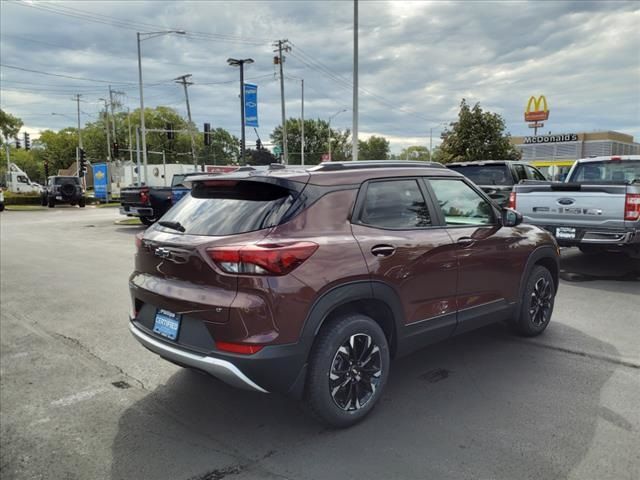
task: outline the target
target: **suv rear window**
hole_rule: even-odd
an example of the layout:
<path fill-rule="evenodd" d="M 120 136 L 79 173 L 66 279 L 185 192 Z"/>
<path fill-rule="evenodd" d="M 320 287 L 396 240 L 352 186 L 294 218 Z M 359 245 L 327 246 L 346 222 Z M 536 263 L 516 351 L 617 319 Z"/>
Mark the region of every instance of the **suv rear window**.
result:
<path fill-rule="evenodd" d="M 464 175 L 478 185 L 512 185 L 513 181 L 509 171 L 507 165 L 503 164 L 490 164 L 488 165 L 458 165 L 447 167 Z"/>
<path fill-rule="evenodd" d="M 277 225 L 292 203 L 294 198 L 292 192 L 285 188 L 271 184 L 252 181 L 214 180 L 195 184 L 191 192 L 172 208 L 162 217 L 163 221 L 179 222 L 185 229 L 184 234 L 215 236 L 233 235 L 263 229 Z M 155 228 L 176 232 L 156 224 Z"/>
<path fill-rule="evenodd" d="M 79 177 L 58 177 L 54 178 L 54 185 L 70 184 L 70 183 L 78 185 L 80 184 Z"/>
<path fill-rule="evenodd" d="M 616 161 L 609 161 L 587 162 L 577 164 L 573 173 L 570 179 L 571 182 L 611 182 L 630 183 L 636 180 L 640 180 L 640 161 L 636 160 L 632 160 Z"/>

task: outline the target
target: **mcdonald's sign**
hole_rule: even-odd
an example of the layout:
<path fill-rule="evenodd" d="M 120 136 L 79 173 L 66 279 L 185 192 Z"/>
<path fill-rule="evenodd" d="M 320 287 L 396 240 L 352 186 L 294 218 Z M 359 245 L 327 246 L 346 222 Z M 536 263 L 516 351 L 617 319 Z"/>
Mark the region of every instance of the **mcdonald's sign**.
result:
<path fill-rule="evenodd" d="M 535 122 L 547 120 L 549 116 L 549 111 L 547 101 L 545 95 L 541 95 L 536 99 L 534 95 L 529 98 L 524 116 L 525 121 L 530 122 Z"/>

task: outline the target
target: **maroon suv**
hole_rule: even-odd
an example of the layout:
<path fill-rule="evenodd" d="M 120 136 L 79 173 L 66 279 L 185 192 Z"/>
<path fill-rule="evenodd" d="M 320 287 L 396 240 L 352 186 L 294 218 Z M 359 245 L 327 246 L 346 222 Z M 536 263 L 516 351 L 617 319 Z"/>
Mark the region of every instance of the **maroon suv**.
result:
<path fill-rule="evenodd" d="M 215 177 L 194 177 L 192 192 L 138 238 L 135 270 L 129 279 L 134 311 L 129 328 L 137 340 L 150 350 L 175 364 L 204 371 L 230 384 L 262 392 L 278 392 L 304 399 L 321 420 L 333 426 L 348 426 L 363 418 L 378 402 L 390 374 L 390 358 L 493 322 L 507 321 L 523 335 L 538 335 L 548 326 L 558 285 L 558 248 L 553 238 L 541 228 L 523 224 L 519 213 L 495 206 L 484 193 L 461 175 L 438 164 L 387 161 L 328 163 L 306 169 L 280 168 Z"/>

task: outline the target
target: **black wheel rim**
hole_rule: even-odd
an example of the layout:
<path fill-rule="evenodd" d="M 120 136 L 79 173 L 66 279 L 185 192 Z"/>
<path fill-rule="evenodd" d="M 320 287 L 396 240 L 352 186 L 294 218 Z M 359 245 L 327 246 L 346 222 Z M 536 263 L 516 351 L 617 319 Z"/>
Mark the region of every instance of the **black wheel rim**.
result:
<path fill-rule="evenodd" d="M 334 402 L 341 409 L 347 411 L 353 411 L 361 409 L 370 401 L 379 385 L 382 377 L 382 366 L 380 348 L 376 345 L 371 336 L 364 334 L 354 334 L 347 339 L 338 349 L 333 359 L 329 376 L 329 389 Z"/>
<path fill-rule="evenodd" d="M 529 313 L 532 324 L 539 327 L 547 323 L 549 319 L 551 311 L 553 296 L 551 282 L 543 277 L 537 280 L 531 294 L 529 309 Z"/>

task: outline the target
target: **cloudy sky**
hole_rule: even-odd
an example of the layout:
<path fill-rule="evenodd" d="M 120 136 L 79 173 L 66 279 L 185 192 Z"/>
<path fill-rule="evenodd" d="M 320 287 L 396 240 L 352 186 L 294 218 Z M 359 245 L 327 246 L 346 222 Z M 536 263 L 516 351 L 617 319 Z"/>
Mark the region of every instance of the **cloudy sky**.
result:
<path fill-rule="evenodd" d="M 331 123 L 338 128 L 351 128 L 353 36 L 353 1 L 65 1 L 1 1 L 1 108 L 22 118 L 32 136 L 44 128 L 58 129 L 74 124 L 75 110 L 72 94 L 82 93 L 82 122 L 96 119 L 109 84 L 124 94 L 124 104 L 134 109 L 138 104 L 136 33 L 181 28 L 188 35 L 167 35 L 142 42 L 145 105 L 169 105 L 186 115 L 182 87 L 172 82 L 175 77 L 191 73 L 194 84 L 190 89 L 193 118 L 200 128 L 205 121 L 239 135 L 238 70 L 226 65 L 227 57 L 253 58 L 256 62 L 247 68 L 246 79 L 259 85 L 260 135 L 264 140 L 280 121 L 280 94 L 273 58 L 273 41 L 288 38 L 292 47 L 285 64 L 287 116 L 300 116 L 300 78 L 305 79 L 305 118 L 326 118 L 345 108 Z M 393 152 L 409 145 L 428 145 L 431 128 L 435 144 L 443 123 L 454 120 L 462 97 L 504 116 L 511 135 L 530 134 L 522 116 L 529 95 L 546 94 L 551 112 L 544 130 L 555 133 L 606 130 L 624 131 L 640 139 L 640 2 L 491 1 L 443 2 L 359 1 L 360 79 L 360 136 L 383 135 L 391 141 Z M 248 143 L 255 141 L 255 133 L 248 131 Z"/>

